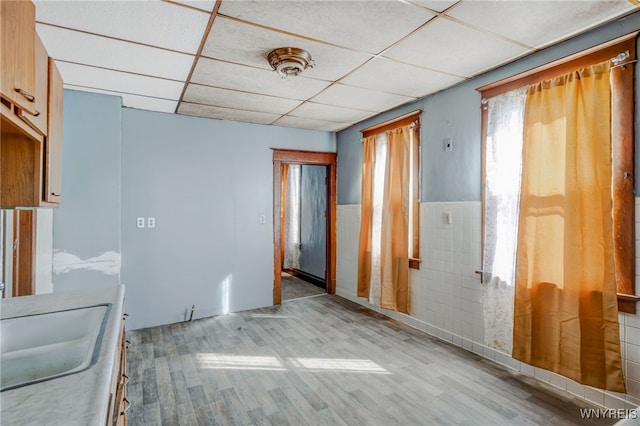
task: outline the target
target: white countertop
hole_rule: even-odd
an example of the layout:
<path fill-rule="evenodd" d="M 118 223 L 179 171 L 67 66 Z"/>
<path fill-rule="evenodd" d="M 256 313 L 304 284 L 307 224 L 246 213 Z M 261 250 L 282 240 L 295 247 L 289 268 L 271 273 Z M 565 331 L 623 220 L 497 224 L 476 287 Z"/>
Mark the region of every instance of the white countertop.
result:
<path fill-rule="evenodd" d="M 98 360 L 94 365 L 84 371 L 34 384 L 0 392 L 0 425 L 96 425 L 105 426 L 110 396 L 111 379 L 114 371 L 115 357 L 119 334 L 122 325 L 124 285 L 110 287 L 86 291 L 59 293 L 4 299 L 0 301 L 0 318 L 7 318 L 75 308 L 111 302 L 112 306 L 104 333 Z"/>

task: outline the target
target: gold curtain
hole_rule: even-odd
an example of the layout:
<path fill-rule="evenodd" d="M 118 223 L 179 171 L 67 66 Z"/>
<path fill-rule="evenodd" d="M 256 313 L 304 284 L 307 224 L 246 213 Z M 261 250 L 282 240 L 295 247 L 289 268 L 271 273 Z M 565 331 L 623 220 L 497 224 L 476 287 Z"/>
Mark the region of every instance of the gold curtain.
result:
<path fill-rule="evenodd" d="M 359 239 L 357 296 L 362 297 L 369 298 L 371 274 L 372 233 L 373 203 L 373 176 L 375 164 L 376 140 L 376 135 L 363 138 L 362 194 L 361 197 L 361 219 Z"/>
<path fill-rule="evenodd" d="M 408 313 L 408 281 L 409 271 L 408 248 L 408 234 L 410 167 L 410 126 L 404 126 L 393 130 L 387 131 L 388 143 L 387 168 L 385 178 L 385 183 L 382 212 L 381 247 L 381 307 L 401 312 Z"/>
<path fill-rule="evenodd" d="M 532 85 L 528 93 L 525 116 L 522 184 L 519 223 L 514 316 L 513 357 L 526 363 L 558 373 L 584 384 L 619 392 L 625 391 L 621 365 L 615 274 L 613 257 L 611 173 L 611 107 L 610 66 L 608 61 L 563 76 Z"/>

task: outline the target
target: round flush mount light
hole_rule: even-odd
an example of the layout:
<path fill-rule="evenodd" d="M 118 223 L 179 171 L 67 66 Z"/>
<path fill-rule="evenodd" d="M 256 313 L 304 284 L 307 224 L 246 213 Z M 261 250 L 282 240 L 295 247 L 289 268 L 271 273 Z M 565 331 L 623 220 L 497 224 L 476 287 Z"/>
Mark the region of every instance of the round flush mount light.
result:
<path fill-rule="evenodd" d="M 303 49 L 292 47 L 283 47 L 270 51 L 267 58 L 271 66 L 283 79 L 289 76 L 296 76 L 298 75 L 307 68 L 312 68 L 315 64 L 309 53 Z"/>

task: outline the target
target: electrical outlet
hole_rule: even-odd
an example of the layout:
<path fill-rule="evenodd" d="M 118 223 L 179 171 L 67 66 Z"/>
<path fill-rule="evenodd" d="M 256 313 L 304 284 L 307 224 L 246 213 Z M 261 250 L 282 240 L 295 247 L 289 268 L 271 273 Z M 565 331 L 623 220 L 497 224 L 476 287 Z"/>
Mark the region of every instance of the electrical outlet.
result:
<path fill-rule="evenodd" d="M 155 228 L 156 222 L 154 217 L 150 217 L 148 218 L 147 219 L 147 227 L 150 228 Z"/>
<path fill-rule="evenodd" d="M 451 212 L 444 212 L 443 215 L 443 223 L 448 225 L 452 224 L 452 217 Z"/>
<path fill-rule="evenodd" d="M 259 216 L 259 223 L 261 224 L 265 224 L 266 222 L 266 216 L 263 214 Z"/>
<path fill-rule="evenodd" d="M 136 224 L 137 228 L 144 228 L 145 226 L 145 218 L 141 217 L 138 217 L 137 220 Z"/>

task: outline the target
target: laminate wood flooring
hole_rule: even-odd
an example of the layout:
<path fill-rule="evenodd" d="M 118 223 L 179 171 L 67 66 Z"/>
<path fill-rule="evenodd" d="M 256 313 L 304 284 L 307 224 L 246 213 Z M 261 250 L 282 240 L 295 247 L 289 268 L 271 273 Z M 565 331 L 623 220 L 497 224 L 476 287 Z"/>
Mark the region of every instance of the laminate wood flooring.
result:
<path fill-rule="evenodd" d="M 505 369 L 494 363 L 337 296 L 323 295 L 293 300 L 279 306 L 127 332 L 131 343 L 128 353 L 128 398 L 132 404 L 129 413 L 129 425 L 469 425 L 552 425 L 613 424 L 607 420 L 581 420 L 580 408 L 593 407 L 583 401 L 570 398 L 549 386 Z"/>
<path fill-rule="evenodd" d="M 325 290 L 315 285 L 285 272 L 282 272 L 281 276 L 282 300 L 284 301 L 326 293 Z"/>

